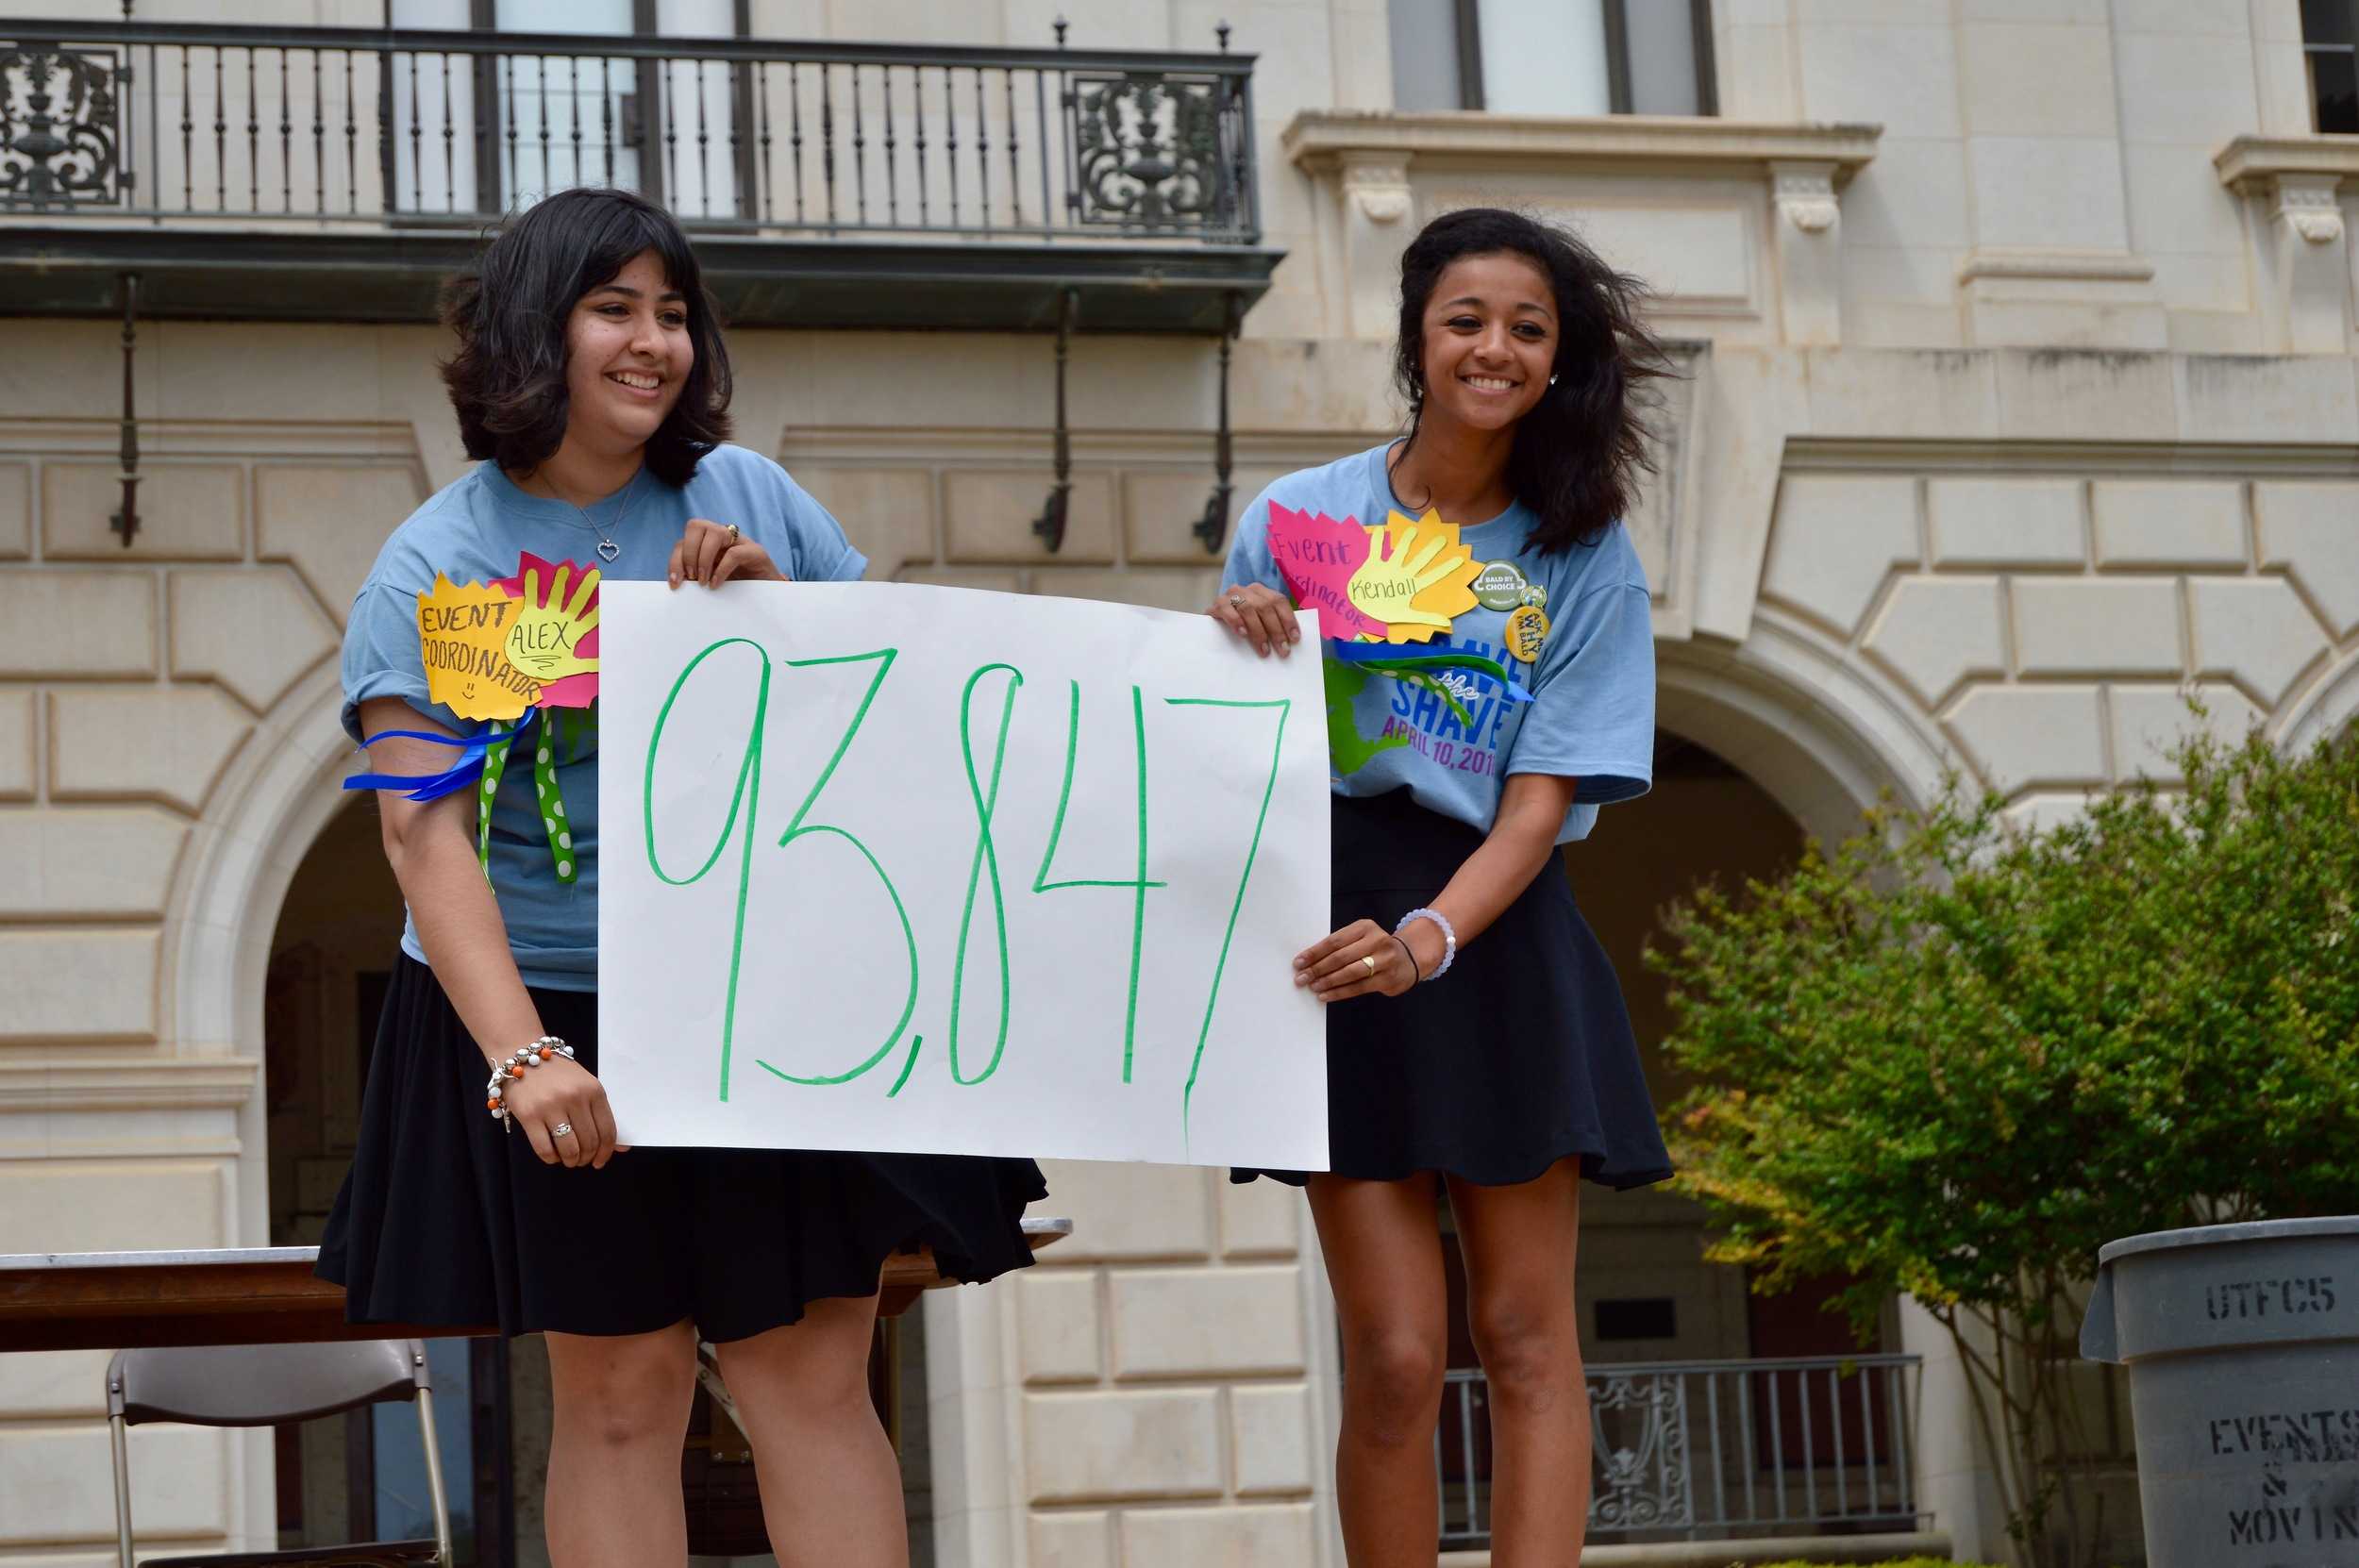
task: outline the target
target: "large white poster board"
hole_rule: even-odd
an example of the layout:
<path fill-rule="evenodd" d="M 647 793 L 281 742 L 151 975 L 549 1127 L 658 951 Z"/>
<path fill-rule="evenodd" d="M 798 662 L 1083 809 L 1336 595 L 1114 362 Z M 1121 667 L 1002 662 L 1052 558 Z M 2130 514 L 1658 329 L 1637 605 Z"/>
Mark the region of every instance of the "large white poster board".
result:
<path fill-rule="evenodd" d="M 1208 617 L 1078 601 L 897 584 L 730 584 L 720 591 L 609 580 L 600 591 L 599 1062 L 624 1143 L 943 1152 L 1325 1169 L 1328 1160 L 1323 1010 L 1291 981 L 1291 957 L 1330 928 L 1328 770 L 1317 657 L 1260 659 Z"/>

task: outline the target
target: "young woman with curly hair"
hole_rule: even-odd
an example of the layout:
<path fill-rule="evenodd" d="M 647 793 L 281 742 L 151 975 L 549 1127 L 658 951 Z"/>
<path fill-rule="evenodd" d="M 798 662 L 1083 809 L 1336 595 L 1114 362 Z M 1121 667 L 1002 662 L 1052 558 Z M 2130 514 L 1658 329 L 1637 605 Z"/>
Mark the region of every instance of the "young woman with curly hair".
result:
<path fill-rule="evenodd" d="M 1333 930 L 1294 958 L 1296 980 L 1328 1004 L 1330 1173 L 1237 1172 L 1307 1185 L 1344 1338 L 1344 1395 L 1336 1485 L 1352 1568 L 1433 1564 L 1438 1549 L 1433 1451 L 1447 1355 L 1446 1289 L 1436 1192 L 1446 1189 L 1467 1274 L 1470 1326 L 1490 1384 L 1493 1561 L 1516 1568 L 1577 1563 L 1586 1521 L 1591 1434 L 1573 1292 L 1581 1177 L 1620 1189 L 1665 1180 L 1670 1170 L 1613 970 L 1576 908 L 1559 847 L 1592 831 L 1600 806 L 1640 795 L 1651 783 L 1654 691 L 1648 586 L 1623 521 L 1647 459 L 1642 391 L 1663 358 L 1635 313 L 1641 289 L 1563 232 L 1515 213 L 1477 208 L 1437 217 L 1405 251 L 1396 372 L 1412 411 L 1406 437 L 1278 480 L 1245 509 L 1213 614 L 1264 655 L 1294 650 L 1297 606 L 1319 610 L 1333 783 Z"/>
<path fill-rule="evenodd" d="M 321 1245 L 320 1273 L 345 1285 L 353 1321 L 496 1326 L 507 1334 L 545 1334 L 555 1399 L 544 1517 L 557 1568 L 683 1564 L 687 1553 L 680 1462 L 701 1338 L 713 1342 L 748 1430 L 770 1535 L 781 1563 L 895 1568 L 909 1560 L 896 1461 L 869 1401 L 866 1374 L 881 1265 L 892 1251 L 927 1243 L 946 1273 L 976 1281 L 1029 1262 L 1019 1219 L 1045 1186 L 1030 1160 L 732 1149 L 621 1148 L 596 1069 L 598 795 L 594 719 L 529 731 L 534 764 L 424 802 L 391 783 L 378 790 L 384 847 L 408 902 L 408 925 L 370 1065 L 358 1154 Z M 508 225 L 449 297 L 459 349 L 443 372 L 473 467 L 394 529 L 354 603 L 343 649 L 344 726 L 370 747 L 379 784 L 442 774 L 474 725 L 428 697 L 416 602 L 437 580 L 490 582 L 518 572 L 521 553 L 701 592 L 738 580 L 850 580 L 866 565 L 834 520 L 773 460 L 729 443 L 728 355 L 693 252 L 668 214 L 619 190 L 572 190 L 538 203 Z M 536 1060 L 488 1100 L 485 1075 L 531 1046 Z"/>

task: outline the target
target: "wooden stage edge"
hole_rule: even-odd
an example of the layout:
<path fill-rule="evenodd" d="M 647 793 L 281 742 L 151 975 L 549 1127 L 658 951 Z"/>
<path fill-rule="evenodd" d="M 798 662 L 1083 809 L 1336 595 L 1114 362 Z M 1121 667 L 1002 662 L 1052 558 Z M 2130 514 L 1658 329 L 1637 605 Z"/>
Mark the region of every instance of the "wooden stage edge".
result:
<path fill-rule="evenodd" d="M 361 1339 L 469 1337 L 496 1334 L 496 1326 L 346 1323 L 343 1287 L 314 1276 L 315 1246 L 174 1251 L 0 1255 L 0 1352 L 317 1342 Z M 897 1316 L 925 1290 L 955 1283 L 939 1274 L 929 1250 L 890 1257 L 882 1272 L 879 1312 Z M 1035 1253 L 1072 1233 L 1072 1221 L 1062 1218 L 1026 1218 L 1021 1224 Z"/>

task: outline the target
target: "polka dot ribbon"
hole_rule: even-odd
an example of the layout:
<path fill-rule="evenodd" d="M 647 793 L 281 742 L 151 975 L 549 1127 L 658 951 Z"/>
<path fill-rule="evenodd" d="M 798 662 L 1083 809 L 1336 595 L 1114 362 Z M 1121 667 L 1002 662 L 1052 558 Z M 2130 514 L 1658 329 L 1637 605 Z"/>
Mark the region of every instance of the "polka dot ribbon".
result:
<path fill-rule="evenodd" d="M 488 877 L 489 842 L 494 805 L 514 746 L 521 741 L 530 751 L 536 805 L 549 846 L 555 874 L 561 884 L 573 885 L 578 875 L 570 825 L 555 771 L 560 752 L 569 762 L 580 755 L 585 739 L 595 740 L 595 710 L 559 709 L 552 718 L 547 710 L 530 709 L 513 728 L 504 731 L 487 730 L 460 741 L 430 731 L 384 731 L 365 742 L 363 747 L 394 736 L 425 740 L 460 748 L 460 760 L 440 775 L 417 776 L 362 773 L 344 779 L 343 789 L 396 790 L 411 800 L 427 801 L 473 786 L 477 803 L 477 855 Z"/>

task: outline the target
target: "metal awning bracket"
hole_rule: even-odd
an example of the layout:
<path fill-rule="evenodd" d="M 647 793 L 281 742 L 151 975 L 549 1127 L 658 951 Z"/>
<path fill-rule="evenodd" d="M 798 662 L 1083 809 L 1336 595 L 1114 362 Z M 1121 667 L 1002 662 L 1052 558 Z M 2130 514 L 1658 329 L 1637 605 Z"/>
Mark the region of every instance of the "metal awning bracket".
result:
<path fill-rule="evenodd" d="M 139 274 L 125 272 L 119 276 L 123 309 L 122 346 L 123 358 L 123 401 L 119 454 L 123 469 L 119 476 L 123 487 L 121 509 L 110 516 L 109 528 L 118 534 L 126 549 L 130 547 L 141 525 L 136 507 L 139 452 L 134 403 L 134 372 L 136 342 L 136 312 Z"/>
<path fill-rule="evenodd" d="M 1227 294 L 1224 325 L 1218 350 L 1218 419 L 1215 442 L 1216 482 L 1200 518 L 1194 525 L 1193 531 L 1209 555 L 1219 555 L 1228 530 L 1233 495 L 1230 383 L 1233 344 L 1240 330 L 1245 309 L 1244 294 L 1232 291 Z"/>
<path fill-rule="evenodd" d="M 1054 457 L 1056 480 L 1047 496 L 1043 512 L 1032 521 L 1032 531 L 1043 540 L 1048 552 L 1060 551 L 1066 532 L 1070 498 L 1071 446 L 1067 407 L 1067 372 L 1070 338 L 1079 319 L 1079 289 L 1068 287 L 1062 290 L 1056 342 L 1056 421 L 1054 434 Z"/>

